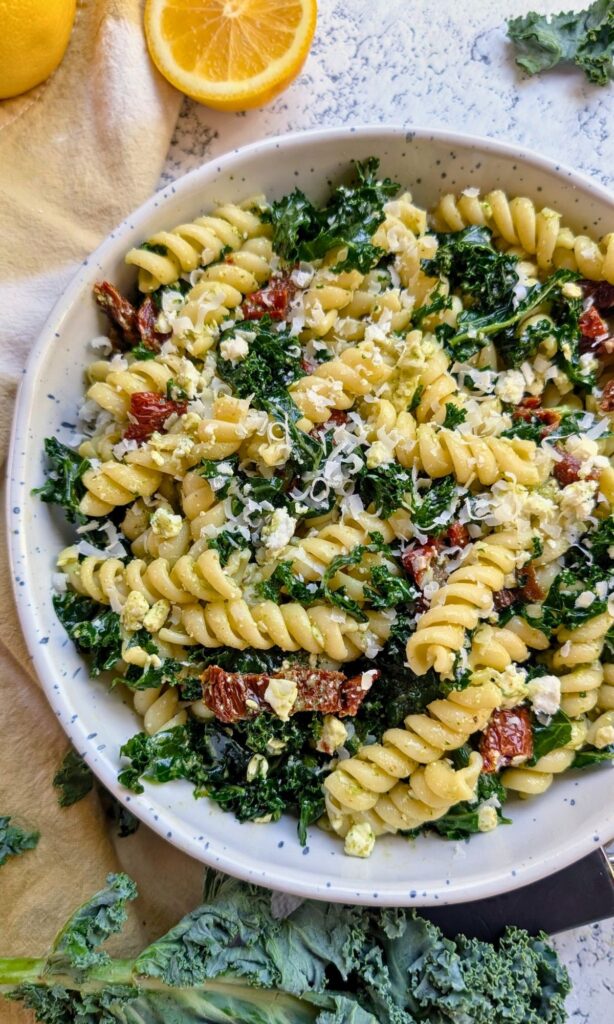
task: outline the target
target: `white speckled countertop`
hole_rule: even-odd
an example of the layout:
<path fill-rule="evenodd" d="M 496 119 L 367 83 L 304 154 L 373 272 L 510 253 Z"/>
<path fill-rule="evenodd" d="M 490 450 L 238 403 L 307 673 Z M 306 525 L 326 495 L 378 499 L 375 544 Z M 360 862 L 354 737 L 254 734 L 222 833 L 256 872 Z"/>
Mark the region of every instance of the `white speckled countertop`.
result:
<path fill-rule="evenodd" d="M 517 142 L 578 169 L 612 187 L 614 180 L 614 131 L 608 135 L 608 120 L 614 124 L 614 87 L 600 88 L 589 85 L 580 71 L 569 69 L 526 80 L 514 66 L 504 31 L 505 17 L 535 9 L 553 13 L 561 9 L 581 9 L 585 4 L 558 0 L 476 0 L 470 5 L 451 0 L 322 0 L 314 45 L 301 75 L 285 94 L 267 108 L 242 114 L 220 114 L 188 101 L 184 102 L 163 175 L 164 184 L 212 157 L 265 136 L 314 127 L 375 123 L 447 128 Z M 575 990 L 569 1001 L 570 1019 L 576 1024 L 609 1024 L 614 1018 L 614 924 L 613 920 L 560 935 L 555 942 L 572 975 Z"/>

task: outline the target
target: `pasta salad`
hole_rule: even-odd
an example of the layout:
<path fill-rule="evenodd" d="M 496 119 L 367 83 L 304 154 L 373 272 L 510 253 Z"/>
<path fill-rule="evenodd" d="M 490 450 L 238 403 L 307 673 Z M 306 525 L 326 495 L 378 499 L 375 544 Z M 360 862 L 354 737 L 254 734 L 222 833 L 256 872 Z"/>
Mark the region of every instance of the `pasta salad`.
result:
<path fill-rule="evenodd" d="M 77 435 L 66 444 L 54 436 L 46 441 L 48 472 L 39 496 L 64 507 L 76 541 L 60 553 L 54 578 L 56 612 L 71 639 L 141 717 L 141 730 L 122 747 L 121 782 L 138 793 L 147 782 L 182 778 L 243 821 L 267 822 L 294 812 L 303 844 L 308 826 L 318 822 L 344 839 L 346 853 L 368 857 L 378 835 L 431 830 L 454 840 L 509 822 L 510 797 L 533 797 L 547 790 L 557 774 L 614 758 L 614 469 L 612 465 L 614 234 L 599 241 L 571 232 L 555 211 L 497 191 L 444 196 L 430 215 L 379 171 L 370 157 L 319 208 L 299 189 L 272 203 L 258 195 L 154 235 L 125 256 L 138 273 L 138 287 L 129 299 L 106 280 L 93 290 L 108 330 L 94 340 Z"/>

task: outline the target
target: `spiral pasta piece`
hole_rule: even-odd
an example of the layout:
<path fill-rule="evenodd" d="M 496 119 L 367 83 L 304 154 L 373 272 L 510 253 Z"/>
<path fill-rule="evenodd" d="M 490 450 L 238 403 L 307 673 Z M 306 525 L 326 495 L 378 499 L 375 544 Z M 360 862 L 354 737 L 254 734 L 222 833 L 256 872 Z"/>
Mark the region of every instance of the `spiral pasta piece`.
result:
<path fill-rule="evenodd" d="M 180 276 L 219 259 L 223 251 L 239 249 L 245 240 L 270 233 L 270 228 L 262 222 L 256 214 L 238 205 L 230 203 L 217 207 L 212 215 L 199 217 L 192 223 L 180 225 L 170 231 L 160 231 L 150 237 L 144 247 L 133 248 L 126 254 L 125 263 L 139 268 L 139 289 L 143 292 L 151 292 L 160 286 L 174 283 Z"/>
<path fill-rule="evenodd" d="M 469 665 L 472 670 L 487 668 L 502 672 L 514 663 L 522 663 L 530 656 L 530 649 L 547 650 L 549 643 L 548 638 L 540 631 L 528 625 L 524 620 L 514 617 L 503 627 L 495 627 L 485 624 L 478 627 L 472 638 L 469 660 Z"/>
<path fill-rule="evenodd" d="M 200 280 L 188 293 L 177 324 L 183 333 L 208 334 L 208 329 L 220 323 L 243 302 L 244 296 L 256 291 L 270 277 L 272 252 L 271 244 L 268 238 L 254 238 L 246 242 L 238 251 L 227 257 L 224 262 L 212 264 L 203 271 Z M 203 349 L 194 350 L 202 355 Z"/>
<path fill-rule="evenodd" d="M 327 524 L 317 531 L 313 531 L 306 537 L 295 541 L 280 552 L 278 561 L 290 561 L 294 571 L 308 582 L 320 580 L 328 567 L 335 558 L 347 554 L 359 545 L 369 544 L 370 533 L 379 532 L 386 543 L 394 538 L 393 530 L 387 522 L 366 513 L 352 522 L 346 520 L 336 523 Z M 364 582 L 371 566 L 385 563 L 383 556 L 377 553 L 365 556 L 359 566 L 346 567 L 338 571 L 331 582 L 335 589 L 343 587 L 350 598 L 361 602 L 364 598 Z M 395 573 L 394 563 L 387 561 L 389 571 Z"/>
<path fill-rule="evenodd" d="M 529 487 L 537 486 L 540 482 L 540 472 L 535 460 L 536 447 L 534 442 L 515 438 L 482 437 L 471 434 L 460 434 L 442 427 L 438 430 L 425 422 L 416 429 L 415 462 L 434 479 L 453 473 L 459 483 L 466 484 L 475 478 L 484 486 L 490 486 L 503 476 L 514 480 L 519 484 Z"/>
<path fill-rule="evenodd" d="M 405 719 L 403 728 L 387 729 L 382 738 L 382 742 L 363 746 L 356 756 L 340 761 L 324 782 L 327 797 L 332 799 L 331 810 L 337 816 L 341 807 L 345 816 L 370 810 L 375 807 L 382 795 L 390 792 L 399 781 L 413 776 L 417 766 L 440 762 L 446 752 L 460 748 L 472 734 L 485 728 L 492 712 L 502 701 L 501 690 L 492 682 L 488 681 L 462 690 L 452 691 L 447 698 L 435 700 L 428 705 L 425 713 L 409 715 Z"/>
<path fill-rule="evenodd" d="M 301 378 L 289 387 L 290 395 L 308 422 L 299 421 L 299 425 L 309 429 L 315 423 L 322 423 L 328 420 L 333 410 L 346 410 L 352 407 L 356 399 L 370 393 L 390 376 L 392 369 L 375 346 L 366 341 L 357 346 L 346 349 L 340 356 L 320 365 L 313 374 Z"/>
<path fill-rule="evenodd" d="M 603 665 L 603 682 L 598 693 L 598 708 L 602 711 L 610 711 L 614 710 L 614 664 L 609 663 Z"/>
<path fill-rule="evenodd" d="M 264 650 L 277 646 L 286 651 L 305 650 L 313 654 L 324 654 L 340 662 L 350 661 L 365 652 L 371 657 L 390 633 L 390 617 L 382 613 L 368 613 L 368 623 L 359 623 L 346 613 L 323 604 L 305 608 L 296 602 L 278 605 L 270 600 L 251 606 L 241 599 L 223 602 L 219 601 L 204 605 L 187 605 L 182 612 L 183 625 L 190 639 L 207 648 L 225 646 L 237 649 L 249 647 Z M 161 634 L 163 640 L 171 638 Z"/>
<path fill-rule="evenodd" d="M 467 767 L 456 770 L 447 759 L 441 758 L 416 768 L 407 781 L 398 781 L 380 794 L 370 794 L 369 799 L 362 797 L 362 786 L 349 784 L 346 788 L 339 787 L 339 793 L 329 790 L 328 783 L 335 777 L 335 771 L 325 779 L 327 816 L 332 827 L 337 834 L 345 836 L 353 824 L 367 821 L 375 835 L 411 830 L 442 817 L 457 803 L 474 799 L 482 762 L 480 754 L 472 751 Z M 361 808 L 355 804 L 370 804 Z"/>
<path fill-rule="evenodd" d="M 383 397 L 388 398 L 399 412 L 406 410 L 409 403 L 413 404 L 418 400 L 412 412 L 419 424 L 431 421 L 441 423 L 445 417 L 447 402 L 457 403 L 458 385 L 454 377 L 448 372 L 450 361 L 443 349 L 430 334 L 425 334 L 420 330 L 413 330 L 407 335 L 404 348 L 399 358 L 395 374 L 390 380 Z"/>
<path fill-rule="evenodd" d="M 568 227 L 562 227 L 560 214 L 549 208 L 536 209 L 535 204 L 527 197 L 508 198 L 500 189 L 489 192 L 482 201 L 471 189 L 471 195 L 445 195 L 434 211 L 434 224 L 438 230 L 458 231 L 471 224 L 487 226 L 510 246 L 519 247 L 522 252 L 536 257 L 539 268 L 546 271 L 553 267 L 565 267 L 578 271 L 583 277 L 596 281 L 603 280 L 614 284 L 614 233 L 606 234 L 599 244 L 587 236 L 575 235 Z"/>
<path fill-rule="evenodd" d="M 144 718 L 143 725 L 145 732 L 149 735 L 168 730 L 186 723 L 187 719 L 187 711 L 181 707 L 176 689 L 171 687 L 166 689 L 158 688 L 151 688 L 134 692 L 133 703 L 136 712 Z"/>
<path fill-rule="evenodd" d="M 71 588 L 77 592 L 101 604 L 114 606 L 116 610 L 122 605 L 127 593 L 124 582 L 124 564 L 120 559 L 102 556 L 89 556 L 79 559 L 76 547 L 70 547 L 63 550 L 58 559 L 58 567 L 67 575 Z"/>
<path fill-rule="evenodd" d="M 82 483 L 87 492 L 80 501 L 79 511 L 86 516 L 106 516 L 116 507 L 126 505 L 139 497 L 151 497 L 159 487 L 163 475 L 156 470 L 132 465 L 126 465 L 119 462 L 102 462 L 98 467 L 89 469 L 82 475 Z"/>
<path fill-rule="evenodd" d="M 552 654 L 551 663 L 553 670 L 559 674 L 561 687 L 561 708 L 568 715 L 573 718 L 582 716 L 593 710 L 598 703 L 600 690 L 604 679 L 604 672 L 600 660 L 606 635 L 614 620 L 607 611 L 588 620 L 580 626 L 572 630 L 562 628 L 558 633 L 559 648 Z"/>
<path fill-rule="evenodd" d="M 375 272 L 370 272 L 353 292 L 350 301 L 340 309 L 342 313 L 334 322 L 333 327 L 324 337 L 329 338 L 332 332 L 334 337 L 345 341 L 358 342 L 364 339 L 368 327 L 374 323 L 381 329 L 375 332 L 379 336 L 384 330 L 390 334 L 403 331 L 411 322 L 414 300 L 405 289 L 394 287 L 382 287 L 380 276 Z"/>
<path fill-rule="evenodd" d="M 493 608 L 493 594 L 504 587 L 506 578 L 516 568 L 519 543 L 516 533 L 500 531 L 472 545 L 460 568 L 451 573 L 446 582 L 433 596 L 430 607 L 418 620 L 417 625 L 407 644 L 407 657 L 410 668 L 418 675 L 423 675 L 432 667 L 444 678 L 451 676 L 456 654 L 464 647 L 466 632 L 476 628 L 480 618 L 488 614 Z"/>
<path fill-rule="evenodd" d="M 126 418 L 130 405 L 131 394 L 148 391 L 165 394 L 168 382 L 173 378 L 172 370 L 164 363 L 152 359 L 144 361 L 134 361 L 126 369 L 120 370 L 111 369 L 105 374 L 104 379 L 96 379 L 85 394 L 88 399 L 96 402 L 100 407 L 113 415 L 115 419 L 122 420 Z M 108 368 L 110 363 L 101 364 Z"/>
<path fill-rule="evenodd" d="M 223 569 L 217 551 L 203 547 L 202 542 L 198 542 L 188 553 L 179 557 L 172 566 L 166 558 L 157 558 L 148 563 L 141 559 L 133 559 L 126 565 L 125 582 L 130 591 L 135 591 L 143 596 L 151 606 L 163 598 L 172 605 L 187 605 L 194 601 L 207 602 L 239 599 L 242 590 L 231 574 L 237 567 L 237 558 Z"/>

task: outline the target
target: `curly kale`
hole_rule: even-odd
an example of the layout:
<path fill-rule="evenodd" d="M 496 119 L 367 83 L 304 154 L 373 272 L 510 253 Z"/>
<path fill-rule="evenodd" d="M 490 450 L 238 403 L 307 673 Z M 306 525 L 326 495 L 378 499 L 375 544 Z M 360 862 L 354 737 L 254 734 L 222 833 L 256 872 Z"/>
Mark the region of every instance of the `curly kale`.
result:
<path fill-rule="evenodd" d="M 57 505 L 62 508 L 69 522 L 83 524 L 87 523 L 87 518 L 78 509 L 86 490 L 81 478 L 90 467 L 89 461 L 81 457 L 77 452 L 60 442 L 54 437 L 47 437 L 44 442 L 44 448 L 49 466 L 47 479 L 42 487 L 34 489 L 33 493 L 39 495 L 43 502 Z"/>
<path fill-rule="evenodd" d="M 16 824 L 11 824 L 11 816 L 0 815 L 0 866 L 4 865 L 8 859 L 35 848 L 41 835 L 38 831 L 24 828 Z"/>
<path fill-rule="evenodd" d="M 343 247 L 347 252 L 346 257 L 332 268 L 335 273 L 352 269 L 366 273 L 376 265 L 385 254 L 381 248 L 373 245 L 371 238 L 382 220 L 384 203 L 398 191 L 399 186 L 387 178 L 382 180 L 377 177 L 379 161 L 372 156 L 363 162 L 355 161 L 356 180 L 350 185 L 338 185 L 325 207 L 316 208 L 299 189 L 271 205 L 268 216 L 273 226 L 273 247 L 288 264 L 301 260 L 310 261 L 322 258 L 332 249 Z"/>
<path fill-rule="evenodd" d="M 605 87 L 614 76 L 614 9 L 610 0 L 596 0 L 585 11 L 570 11 L 552 15 L 542 15 L 534 11 L 508 20 L 508 36 L 517 49 L 516 63 L 531 76 L 554 67 L 563 62 L 572 63 L 581 68 L 590 82 Z"/>
<path fill-rule="evenodd" d="M 413 1024 L 457 1021 L 470 1024 L 565 1024 L 565 998 L 570 988 L 568 976 L 543 934 L 533 937 L 516 928 L 508 928 L 496 945 L 461 936 L 446 940 L 438 928 L 408 909 L 372 909 L 306 901 L 282 920 L 273 916 L 268 891 L 209 872 L 205 881 L 204 902 L 133 959 L 111 960 L 98 948 L 122 924 L 126 902 L 136 895 L 134 884 L 124 876 L 109 876 L 108 885 L 70 918 L 49 953 L 38 959 L 0 959 L 0 986 L 16 985 L 10 997 L 33 1009 L 40 1024 L 108 1024 L 172 1022 L 179 1024 L 212 1024 L 223 1019 L 244 1024 L 340 1024 Z"/>
<path fill-rule="evenodd" d="M 122 644 L 119 614 L 104 606 L 88 598 L 68 590 L 65 594 L 54 594 L 53 601 L 54 609 L 59 620 L 79 651 L 88 655 L 92 674 L 97 675 L 106 670 L 113 668 L 121 658 Z"/>

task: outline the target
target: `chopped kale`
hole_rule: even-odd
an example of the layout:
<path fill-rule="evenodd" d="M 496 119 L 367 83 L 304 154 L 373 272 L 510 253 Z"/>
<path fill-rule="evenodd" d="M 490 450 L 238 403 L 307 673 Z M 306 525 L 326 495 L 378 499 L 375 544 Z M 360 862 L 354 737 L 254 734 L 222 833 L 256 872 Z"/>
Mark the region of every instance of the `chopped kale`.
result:
<path fill-rule="evenodd" d="M 414 495 L 412 506 L 412 522 L 420 531 L 429 535 L 437 536 L 446 531 L 449 526 L 457 504 L 457 495 L 456 480 L 452 474 L 433 481 L 429 491 Z"/>
<path fill-rule="evenodd" d="M 423 383 L 419 383 L 415 389 L 410 402 L 408 405 L 408 411 L 412 412 L 416 410 L 420 404 L 425 388 Z"/>
<path fill-rule="evenodd" d="M 561 419 L 552 429 L 544 424 L 538 413 L 527 411 L 527 418 L 523 417 L 513 421 L 512 426 L 502 432 L 501 437 L 516 438 L 533 441 L 539 445 L 546 431 L 550 441 L 579 433 L 581 429 L 579 424 L 586 413 L 568 409 L 563 407 L 555 410 L 561 414 Z"/>
<path fill-rule="evenodd" d="M 214 481 L 211 486 L 215 492 L 216 496 L 222 499 L 226 497 L 231 483 L 238 473 L 238 456 L 231 456 L 220 461 L 205 459 L 196 467 L 196 472 L 201 476 L 210 481 Z"/>
<path fill-rule="evenodd" d="M 351 186 L 339 185 L 326 205 L 318 210 L 299 189 L 272 205 L 268 214 L 273 226 L 273 246 L 286 262 L 293 263 L 300 260 L 311 261 L 322 258 L 332 249 L 343 247 L 347 252 L 347 256 L 332 269 L 335 273 L 352 269 L 367 273 L 385 255 L 383 250 L 373 245 L 371 239 L 383 218 L 383 206 L 398 190 L 399 186 L 388 179 L 379 180 L 377 176 L 379 161 L 372 156 L 363 162 L 355 162 L 356 180 Z"/>
<path fill-rule="evenodd" d="M 455 359 L 466 360 L 480 350 L 488 337 L 493 336 L 494 343 L 507 365 L 519 365 L 529 357 L 538 343 L 536 332 L 522 328 L 522 324 L 530 313 L 547 301 L 551 302 L 560 297 L 563 284 L 577 279 L 578 275 L 570 270 L 558 269 L 543 283 L 537 282 L 529 289 L 525 298 L 516 304 L 513 286 L 508 292 L 499 308 L 484 313 L 474 308 L 464 310 L 458 317 L 456 328 L 441 323 L 436 329 L 437 336 Z M 521 324 L 521 335 L 517 334 L 516 327 Z M 568 327 L 563 324 L 561 329 L 568 331 Z"/>
<path fill-rule="evenodd" d="M 237 530 L 231 530 L 224 529 L 213 538 L 209 538 L 207 542 L 209 549 L 215 550 L 218 554 L 221 566 L 226 566 L 232 554 L 241 549 L 249 547 L 249 543 L 243 534 Z"/>
<path fill-rule="evenodd" d="M 541 723 L 534 715 L 532 719 L 533 747 L 533 754 L 531 759 L 528 763 L 533 766 L 539 759 L 554 750 L 567 745 L 572 738 L 572 729 L 571 720 L 563 711 L 559 710 L 545 723 Z"/>
<path fill-rule="evenodd" d="M 357 545 L 348 553 L 335 557 L 326 568 L 322 578 L 322 596 L 329 603 L 346 611 L 361 622 L 368 622 L 368 617 L 362 609 L 357 601 L 348 595 L 344 587 L 333 588 L 332 583 L 337 573 L 342 569 L 349 566 L 357 566 L 361 564 L 365 555 L 379 553 L 390 554 L 390 548 L 384 542 L 381 534 L 373 533 L 371 537 L 371 543 L 367 545 Z M 379 593 L 380 598 L 383 598 L 383 593 Z M 373 588 L 371 593 L 375 595 Z"/>
<path fill-rule="evenodd" d="M 146 360 L 156 359 L 157 351 L 140 342 L 130 349 L 130 353 L 139 361 L 148 361 Z M 167 397 L 174 397 L 168 394 L 168 389 L 167 392 Z"/>
<path fill-rule="evenodd" d="M 489 228 L 481 226 L 470 226 L 460 231 L 439 235 L 437 251 L 432 259 L 422 261 L 422 268 L 427 275 L 435 277 L 441 275 L 448 278 L 452 287 L 471 300 L 473 310 L 480 313 L 491 313 L 509 302 L 509 296 L 518 281 L 518 275 L 516 270 L 517 258 L 497 250 L 492 243 L 492 233 Z"/>
<path fill-rule="evenodd" d="M 614 743 L 600 750 L 581 750 L 576 752 L 571 768 L 580 769 L 590 767 L 608 761 L 614 761 Z"/>
<path fill-rule="evenodd" d="M 61 443 L 54 437 L 47 437 L 44 442 L 45 453 L 50 466 L 47 480 L 42 487 L 34 489 L 33 493 L 38 494 L 43 502 L 59 505 L 63 510 L 69 522 L 83 524 L 87 523 L 87 518 L 79 510 L 79 504 L 86 491 L 81 479 L 90 466 L 89 460 L 81 458 L 76 451 Z"/>
<path fill-rule="evenodd" d="M 600 521 L 596 529 L 592 531 L 584 541 L 585 546 L 589 548 L 594 562 L 606 569 L 610 567 L 612 563 L 612 559 L 610 555 L 610 548 L 614 547 L 614 514 Z"/>
<path fill-rule="evenodd" d="M 60 807 L 69 807 L 81 800 L 92 790 L 94 783 L 94 777 L 92 771 L 80 755 L 74 749 L 69 749 L 53 779 L 53 786 L 59 790 L 58 801 Z"/>
<path fill-rule="evenodd" d="M 532 11 L 526 14 L 508 20 L 508 36 L 517 50 L 516 63 L 530 76 L 553 68 L 562 62 L 572 63 L 581 68 L 590 82 L 605 87 L 614 76 L 614 11 L 611 0 L 596 0 L 586 10 L 562 12 L 558 14 L 543 15 Z"/>
<path fill-rule="evenodd" d="M 412 314 L 412 325 L 416 328 L 420 326 L 425 318 L 435 313 L 441 312 L 451 308 L 452 302 L 451 296 L 443 293 L 438 286 L 429 296 L 429 301 L 423 305 L 414 310 Z"/>
<path fill-rule="evenodd" d="M 143 791 L 141 779 L 159 783 L 182 778 L 194 783 L 196 796 L 208 796 L 243 821 L 258 819 L 270 815 L 274 821 L 287 811 L 297 812 L 299 819 L 299 835 L 303 846 L 306 840 L 306 828 L 324 812 L 322 778 L 328 758 L 316 752 L 313 745 L 321 730 L 321 716 L 304 714 L 294 716 L 286 723 L 272 715 L 262 715 L 251 721 L 225 726 L 216 721 L 204 723 L 195 722 L 150 736 L 142 732 L 130 739 L 121 749 L 121 754 L 131 762 L 119 775 L 120 782 L 137 793 Z M 266 763 L 250 781 L 247 777 L 249 764 L 255 752 L 265 757 Z"/>
<path fill-rule="evenodd" d="M 192 664 L 196 665 L 201 671 L 210 666 L 215 665 L 229 672 L 256 673 L 270 673 L 277 670 L 288 655 L 279 648 L 275 647 L 265 651 L 248 648 L 242 650 L 225 647 L 217 649 L 208 649 L 196 646 L 188 649 L 187 656 Z"/>
<path fill-rule="evenodd" d="M 442 426 L 447 429 L 452 429 L 466 421 L 467 414 L 466 409 L 460 407 L 451 402 L 445 404 L 445 417 Z"/>
<path fill-rule="evenodd" d="M 271 395 L 286 389 L 288 385 L 305 373 L 301 368 L 301 350 L 296 339 L 285 330 L 277 330 L 270 318 L 266 316 L 258 321 L 250 322 L 250 333 L 255 336 L 250 339 L 248 355 L 237 364 L 225 359 L 218 353 L 217 360 L 217 372 L 224 381 L 231 386 L 237 396 L 244 399 L 253 396 L 253 401 L 256 406 L 262 408 Z M 235 330 L 234 326 L 221 335 L 221 341 Z"/>
<path fill-rule="evenodd" d="M 291 561 L 282 561 L 267 580 L 258 585 L 259 594 L 265 600 L 271 600 L 278 604 L 282 590 L 293 600 L 305 606 L 312 604 L 320 594 L 319 586 L 312 584 L 307 584 L 298 578 L 293 571 Z"/>
<path fill-rule="evenodd" d="M 377 513 L 383 518 L 387 518 L 400 508 L 404 508 L 411 512 L 412 506 L 413 483 L 411 474 L 395 462 L 370 469 L 366 466 L 360 470 L 356 478 L 356 490 L 366 507 L 373 505 Z"/>
<path fill-rule="evenodd" d="M 4 865 L 10 857 L 19 855 L 37 846 L 40 836 L 38 831 L 26 829 L 16 824 L 11 824 L 11 816 L 0 816 L 0 866 Z"/>
<path fill-rule="evenodd" d="M 59 620 L 79 651 L 89 654 L 92 674 L 97 675 L 106 670 L 112 669 L 121 658 L 122 640 L 120 630 L 120 616 L 110 609 L 86 597 L 67 590 L 65 594 L 56 594 L 53 598 L 53 605 Z"/>
<path fill-rule="evenodd" d="M 409 580 L 401 575 L 395 575 L 386 563 L 372 567 L 370 571 L 370 583 L 364 586 L 364 596 L 374 610 L 380 610 L 397 607 L 401 605 L 413 605 L 419 593 Z"/>
<path fill-rule="evenodd" d="M 166 658 L 158 668 L 151 664 L 145 668 L 129 664 L 126 674 L 113 679 L 113 685 L 126 685 L 132 692 L 161 687 L 163 685 L 179 686 L 182 681 L 179 677 L 186 667 L 180 662 L 171 658 Z"/>

